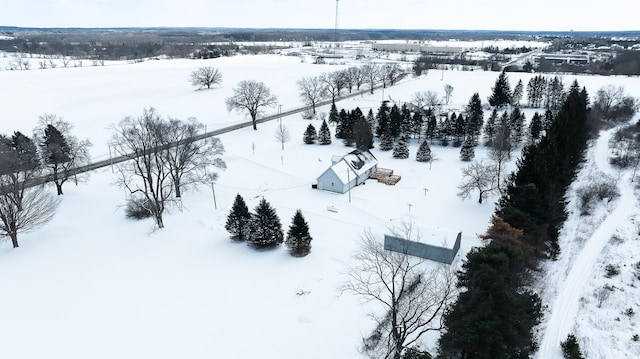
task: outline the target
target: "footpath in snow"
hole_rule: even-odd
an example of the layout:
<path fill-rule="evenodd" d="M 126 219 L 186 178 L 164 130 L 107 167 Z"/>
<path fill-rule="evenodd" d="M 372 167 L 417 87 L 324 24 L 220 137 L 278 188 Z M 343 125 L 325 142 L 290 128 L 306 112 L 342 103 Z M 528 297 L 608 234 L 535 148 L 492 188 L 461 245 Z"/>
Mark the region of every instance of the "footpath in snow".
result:
<path fill-rule="evenodd" d="M 604 247 L 606 246 L 618 227 L 628 220 L 636 205 L 633 184 L 631 180 L 631 173 L 624 173 L 617 181 L 617 185 L 620 195 L 615 207 L 612 211 L 587 240 L 579 253 L 575 256 L 570 265 L 570 271 L 558 291 L 555 300 L 551 299 L 550 315 L 543 333 L 537 358 L 546 359 L 563 358 L 560 346 L 560 342 L 566 339 L 567 335 L 572 332 L 579 307 L 580 298 L 584 295 L 584 288 L 593 274 L 593 268 Z M 594 160 L 599 170 L 614 178 L 618 178 L 618 170 L 610 166 L 608 156 L 610 139 L 616 128 L 601 132 L 594 149 Z M 571 232 L 565 234 L 571 236 Z"/>

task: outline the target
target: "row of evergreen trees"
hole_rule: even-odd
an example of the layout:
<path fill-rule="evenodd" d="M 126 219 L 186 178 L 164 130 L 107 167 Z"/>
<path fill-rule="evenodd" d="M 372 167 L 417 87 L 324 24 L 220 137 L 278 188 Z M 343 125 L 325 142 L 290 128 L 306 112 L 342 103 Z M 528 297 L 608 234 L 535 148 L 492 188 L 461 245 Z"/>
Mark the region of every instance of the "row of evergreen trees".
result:
<path fill-rule="evenodd" d="M 585 148 L 588 137 L 587 123 L 588 97 L 585 89 L 580 89 L 576 81 L 572 86 L 563 105 L 540 140 L 526 145 L 517 164 L 517 170 L 509 177 L 509 182 L 498 203 L 492 225 L 483 237 L 491 241 L 487 246 L 470 251 L 458 276 L 461 292 L 457 300 L 443 316 L 445 330 L 439 342 L 439 356 L 445 358 L 527 358 L 538 348 L 533 336 L 533 327 L 539 323 L 542 315 L 540 297 L 526 288 L 529 270 L 535 269 L 540 258 L 554 257 L 560 251 L 557 242 L 558 232 L 565 219 L 565 206 L 564 193 L 574 177 Z"/>
<path fill-rule="evenodd" d="M 236 241 L 244 241 L 256 248 L 268 248 L 278 246 L 284 242 L 292 255 L 300 257 L 305 256 L 310 252 L 312 238 L 309 233 L 309 227 L 300 209 L 298 209 L 293 217 L 285 240 L 281 222 L 274 208 L 263 198 L 262 198 L 251 214 L 242 196 L 237 194 L 230 212 L 227 218 L 225 227 L 230 234 L 232 239 Z"/>

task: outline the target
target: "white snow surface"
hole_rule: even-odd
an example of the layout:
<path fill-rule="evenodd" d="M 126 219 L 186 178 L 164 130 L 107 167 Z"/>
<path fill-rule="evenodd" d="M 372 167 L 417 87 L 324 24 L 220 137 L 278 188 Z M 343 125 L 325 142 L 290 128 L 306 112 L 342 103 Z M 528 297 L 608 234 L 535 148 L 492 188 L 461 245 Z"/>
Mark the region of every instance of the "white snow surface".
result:
<path fill-rule="evenodd" d="M 312 189 L 310 184 L 331 165 L 331 157 L 351 151 L 338 140 L 328 146 L 302 144 L 302 135 L 308 124 L 321 125 L 295 115 L 281 118 L 294 137 L 283 149 L 273 136 L 278 121 L 258 125 L 258 131 L 247 128 L 220 136 L 226 150 L 224 156 L 227 166 L 213 189 L 206 186 L 184 195 L 181 210 L 172 210 L 165 218 L 166 229 L 154 230 L 150 221 L 132 221 L 124 218 L 125 193 L 114 184 L 115 177 L 110 168 L 94 171 L 88 183 L 68 184 L 54 220 L 37 230 L 19 235 L 21 248 L 13 249 L 8 241 L 0 242 L 0 357 L 15 359 L 63 358 L 298 358 L 357 358 L 360 339 L 374 328 L 367 314 L 382 308 L 350 294 L 342 294 L 335 288 L 346 279 L 345 270 L 364 230 L 371 229 L 381 237 L 410 214 L 418 226 L 434 226 L 464 233 L 456 266 L 473 246 L 481 245 L 476 235 L 485 231 L 495 207 L 488 201 L 481 206 L 472 200 L 462 201 L 456 195 L 461 165 L 458 148 L 432 145 L 433 164 L 415 162 L 416 141 L 410 143 L 411 158 L 403 160 L 392 159 L 391 153 L 372 149 L 381 167 L 393 169 L 403 180 L 391 187 L 369 180 L 346 196 Z M 0 132 L 9 134 L 16 130 L 30 134 L 40 115 L 55 114 L 74 124 L 74 135 L 93 141 L 93 160 L 109 158 L 110 126 L 127 116 L 139 116 L 145 107 L 154 106 L 161 115 L 182 118 L 195 117 L 212 129 L 247 120 L 244 115 L 225 111 L 224 99 L 239 80 L 252 79 L 265 82 L 278 97 L 284 110 L 300 106 L 295 83 L 299 78 L 354 65 L 311 65 L 291 56 L 263 55 L 201 60 L 163 60 L 140 63 L 111 63 L 105 66 L 0 72 L 0 90 L 2 97 Z M 628 174 L 623 174 L 618 182 L 623 197 L 596 210 L 589 219 L 571 216 L 561 237 L 562 257 L 556 262 L 549 262 L 539 289 L 550 311 L 539 330 L 547 329 L 542 352 L 558 356 L 557 337 L 573 329 L 587 353 L 606 358 L 638 357 L 638 345 L 629 338 L 638 331 L 633 320 L 620 313 L 629 306 L 639 312 L 640 298 L 629 266 L 637 260 L 637 226 L 628 220 L 636 211 Z M 292 258 L 283 247 L 262 252 L 231 240 L 223 227 L 234 198 L 239 192 L 252 210 L 263 196 L 274 206 L 286 231 L 297 208 L 303 211 L 313 237 L 311 254 L 303 258 Z M 381 100 L 409 101 L 416 91 L 434 90 L 442 94 L 444 83 L 454 86 L 451 108 L 462 110 L 475 91 L 485 101 L 499 73 L 489 72 L 434 71 L 419 78 L 410 77 L 383 91 L 339 101 L 338 108 L 376 110 Z M 592 237 L 587 232 L 609 237 L 614 231 L 624 239 L 623 244 L 599 246 L 583 265 L 592 265 L 574 290 L 583 293 L 577 304 L 560 288 L 571 271 L 582 242 Z M 602 266 L 616 260 L 624 268 L 605 308 L 596 308 L 590 294 L 602 287 Z M 220 68 L 225 79 L 221 87 L 196 92 L 188 80 L 190 72 L 205 64 Z M 591 94 L 611 83 L 622 85 L 635 96 L 640 95 L 638 78 L 577 76 Z M 558 306 L 578 309 L 569 319 L 556 318 Z M 526 83 L 532 74 L 509 74 L 512 86 L 521 78 Z M 433 351 L 438 336 L 430 335 L 423 342 L 424 347 Z M 483 147 L 476 148 L 476 160 L 487 156 Z M 585 232 L 579 236 L 567 233 L 574 227 Z M 597 164 L 601 172 L 613 171 L 605 164 Z M 570 84 L 576 76 L 563 76 L 564 84 Z M 593 152 L 604 152 L 600 143 Z M 535 110 L 526 109 L 528 120 Z M 609 212 L 622 218 L 607 218 Z M 332 205 L 338 212 L 326 211 Z"/>

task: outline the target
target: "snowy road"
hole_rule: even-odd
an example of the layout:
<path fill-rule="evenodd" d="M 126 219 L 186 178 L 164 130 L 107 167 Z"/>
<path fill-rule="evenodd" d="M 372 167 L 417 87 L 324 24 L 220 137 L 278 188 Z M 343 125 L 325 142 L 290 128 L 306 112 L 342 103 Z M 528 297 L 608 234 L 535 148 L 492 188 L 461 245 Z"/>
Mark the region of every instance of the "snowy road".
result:
<path fill-rule="evenodd" d="M 543 359 L 563 358 L 560 346 L 560 342 L 566 339 L 567 335 L 572 332 L 579 307 L 579 300 L 584 294 L 584 288 L 593 274 L 593 267 L 601 253 L 618 227 L 628 220 L 636 205 L 636 201 L 630 173 L 622 175 L 616 183 L 620 194 L 616 206 L 585 243 L 583 248 L 575 257 L 572 262 L 570 272 L 558 290 L 558 295 L 553 303 L 549 320 L 542 337 L 539 350 L 536 358 Z M 594 158 L 598 168 L 603 172 L 610 175 L 614 178 L 618 178 L 618 171 L 609 164 L 608 155 L 608 147 L 609 141 L 615 129 L 602 132 L 596 144 Z"/>

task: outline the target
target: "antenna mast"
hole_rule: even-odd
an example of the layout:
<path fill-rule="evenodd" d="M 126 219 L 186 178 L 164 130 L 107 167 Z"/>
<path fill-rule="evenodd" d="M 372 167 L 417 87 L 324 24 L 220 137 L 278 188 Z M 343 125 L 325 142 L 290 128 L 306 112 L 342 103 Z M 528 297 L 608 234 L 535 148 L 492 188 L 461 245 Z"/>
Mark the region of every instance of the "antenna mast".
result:
<path fill-rule="evenodd" d="M 337 38 L 338 20 L 339 0 L 336 0 L 336 12 L 335 19 L 334 38 L 334 52 L 335 54 L 335 49 L 337 46 Z"/>

